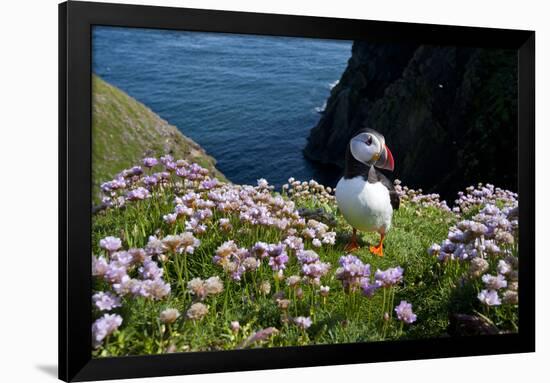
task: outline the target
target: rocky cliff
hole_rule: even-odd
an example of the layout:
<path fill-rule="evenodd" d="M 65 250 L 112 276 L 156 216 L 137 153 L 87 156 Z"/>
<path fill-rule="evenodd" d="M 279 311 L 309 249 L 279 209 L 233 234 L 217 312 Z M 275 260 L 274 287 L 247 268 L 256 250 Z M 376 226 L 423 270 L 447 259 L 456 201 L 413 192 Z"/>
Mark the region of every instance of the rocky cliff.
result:
<path fill-rule="evenodd" d="M 394 177 L 402 179 L 406 184 L 429 191 L 437 192 L 448 198 L 453 198 L 457 191 L 472 183 L 489 182 L 517 191 L 517 59 L 515 51 L 473 48 L 375 44 L 355 41 L 352 50 L 352 55 L 338 85 L 332 91 L 325 110 L 318 123 L 311 131 L 304 153 L 309 159 L 324 164 L 331 164 L 342 167 L 346 145 L 355 132 L 366 125 L 383 133 L 396 161 Z"/>

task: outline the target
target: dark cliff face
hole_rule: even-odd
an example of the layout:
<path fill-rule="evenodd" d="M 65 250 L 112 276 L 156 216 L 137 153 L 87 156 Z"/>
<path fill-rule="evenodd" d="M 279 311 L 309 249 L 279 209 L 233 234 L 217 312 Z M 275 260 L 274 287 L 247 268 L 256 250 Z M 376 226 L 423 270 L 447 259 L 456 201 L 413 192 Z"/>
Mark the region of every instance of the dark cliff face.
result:
<path fill-rule="evenodd" d="M 346 146 L 353 135 L 364 126 L 375 129 L 384 134 L 395 158 L 396 168 L 392 176 L 415 188 L 422 188 L 426 192 L 436 192 L 449 199 L 453 199 L 458 191 L 471 184 L 486 182 L 517 191 L 517 68 L 516 53 L 512 51 L 472 48 L 374 44 L 356 41 L 353 46 L 352 55 L 339 83 L 332 91 L 325 110 L 318 124 L 312 129 L 304 152 L 307 157 L 316 162 L 343 167 Z"/>

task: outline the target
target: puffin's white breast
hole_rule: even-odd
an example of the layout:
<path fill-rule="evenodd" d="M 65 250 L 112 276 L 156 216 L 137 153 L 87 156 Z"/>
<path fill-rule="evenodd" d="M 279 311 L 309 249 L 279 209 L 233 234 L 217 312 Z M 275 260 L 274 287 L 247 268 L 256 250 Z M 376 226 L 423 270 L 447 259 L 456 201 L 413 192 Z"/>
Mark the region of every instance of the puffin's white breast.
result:
<path fill-rule="evenodd" d="M 370 231 L 387 232 L 391 225 L 393 211 L 390 200 L 389 190 L 380 182 L 372 183 L 367 182 L 363 177 L 359 176 L 349 179 L 341 178 L 336 187 L 335 195 L 339 209 L 348 223 L 353 227 L 362 231 Z"/>

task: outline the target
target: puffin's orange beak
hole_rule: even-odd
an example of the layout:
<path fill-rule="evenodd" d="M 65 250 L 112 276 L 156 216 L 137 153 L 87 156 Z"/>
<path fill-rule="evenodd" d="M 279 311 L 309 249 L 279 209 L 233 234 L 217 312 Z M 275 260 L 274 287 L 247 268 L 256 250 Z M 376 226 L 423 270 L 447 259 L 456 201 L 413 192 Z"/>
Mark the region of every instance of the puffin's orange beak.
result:
<path fill-rule="evenodd" d="M 390 150 L 387 146 L 388 145 L 384 145 L 387 153 L 387 169 L 391 171 L 395 170 L 394 169 L 394 159 L 392 154 Z"/>
<path fill-rule="evenodd" d="M 388 145 L 384 145 L 384 149 L 379 159 L 376 163 L 375 166 L 379 168 L 388 170 L 393 171 L 394 169 L 394 159 L 392 154 L 390 150 L 387 146 Z"/>

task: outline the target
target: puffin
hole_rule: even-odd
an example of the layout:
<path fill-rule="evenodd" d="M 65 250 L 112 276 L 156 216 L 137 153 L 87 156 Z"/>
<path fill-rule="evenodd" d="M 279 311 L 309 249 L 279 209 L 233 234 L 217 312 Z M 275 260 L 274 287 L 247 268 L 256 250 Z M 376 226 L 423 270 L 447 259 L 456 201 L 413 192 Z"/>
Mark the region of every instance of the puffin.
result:
<path fill-rule="evenodd" d="M 340 212 L 353 229 L 353 233 L 350 241 L 346 246 L 345 250 L 350 253 L 360 248 L 357 242 L 357 230 L 368 232 L 378 232 L 380 236 L 379 244 L 369 248 L 372 253 L 379 256 L 383 256 L 383 246 L 384 238 L 391 226 L 393 211 L 398 209 L 400 200 L 392 182 L 377 169 L 394 170 L 394 159 L 390 149 L 386 146 L 384 136 L 373 129 L 364 128 L 350 140 L 346 151 L 344 176 L 340 179 L 336 187 L 335 195 Z"/>

